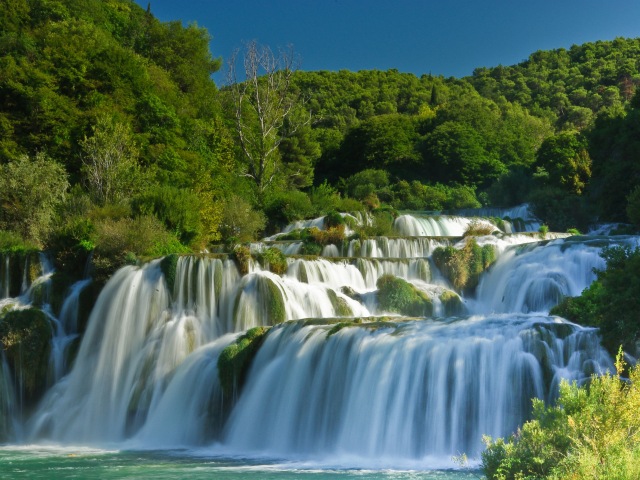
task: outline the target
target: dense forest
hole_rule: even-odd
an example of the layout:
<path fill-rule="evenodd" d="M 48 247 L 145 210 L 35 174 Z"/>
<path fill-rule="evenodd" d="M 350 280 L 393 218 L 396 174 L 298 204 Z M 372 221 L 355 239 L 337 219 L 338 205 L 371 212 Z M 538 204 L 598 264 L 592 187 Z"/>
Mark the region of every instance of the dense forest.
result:
<path fill-rule="evenodd" d="M 640 80 L 638 58 L 640 39 L 621 39 L 532 54 L 529 59 L 513 67 L 477 68 L 471 77 L 461 79 L 378 71 L 305 72 L 295 69 L 292 52 L 276 53 L 252 43 L 253 51 L 291 62 L 286 68 L 262 71 L 256 63 L 256 82 L 216 86 L 210 78 L 223 62 L 209 51 L 210 33 L 194 25 L 160 21 L 131 1 L 3 0 L 0 16 L 0 153 L 3 248 L 24 244 L 61 251 L 92 249 L 108 270 L 131 259 L 184 251 L 199 251 L 215 243 L 248 241 L 288 222 L 337 210 L 387 209 L 448 210 L 486 205 L 509 206 L 530 201 L 539 217 L 553 230 L 586 229 L 594 220 L 637 223 L 640 176 L 637 164 L 640 99 L 634 93 Z M 257 116 L 249 111 L 251 92 L 267 88 L 266 77 L 280 81 L 269 94 L 282 96 L 274 106 L 270 144 L 258 161 L 243 140 L 260 134 Z M 236 102 L 239 94 L 247 102 L 237 118 Z"/>

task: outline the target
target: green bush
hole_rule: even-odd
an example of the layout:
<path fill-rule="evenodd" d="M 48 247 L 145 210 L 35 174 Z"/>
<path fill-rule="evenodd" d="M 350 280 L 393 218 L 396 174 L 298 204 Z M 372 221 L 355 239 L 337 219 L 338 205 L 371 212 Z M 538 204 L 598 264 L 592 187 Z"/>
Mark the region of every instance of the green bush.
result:
<path fill-rule="evenodd" d="M 314 213 L 314 209 L 307 194 L 296 190 L 290 191 L 281 191 L 266 201 L 264 211 L 272 226 L 276 228 L 284 226 L 295 221 L 301 220 L 312 217 Z"/>
<path fill-rule="evenodd" d="M 153 215 L 161 221 L 168 231 L 174 232 L 177 237 L 183 244 L 188 245 L 195 241 L 202 232 L 202 227 L 199 214 L 200 210 L 200 199 L 196 194 L 188 190 L 166 185 L 161 185 L 149 189 L 144 193 L 136 197 L 132 202 L 132 210 L 135 215 Z"/>
<path fill-rule="evenodd" d="M 96 230 L 96 246 L 93 259 L 98 276 L 108 276 L 122 266 L 130 263 L 137 258 L 145 259 L 162 257 L 174 253 L 187 253 L 188 249 L 179 242 L 175 236 L 167 232 L 159 220 L 152 216 L 142 216 L 137 218 L 106 219 L 95 222 Z"/>
<path fill-rule="evenodd" d="M 474 290 L 478 284 L 480 275 L 494 263 L 496 258 L 495 249 L 492 245 L 479 246 L 473 237 L 468 237 L 464 247 L 459 250 L 451 246 L 437 248 L 432 255 L 433 260 L 438 268 L 458 292 L 466 291 L 470 292 Z"/>
<path fill-rule="evenodd" d="M 286 257 L 280 250 L 274 247 L 270 247 L 259 255 L 259 257 L 263 264 L 263 268 L 268 268 L 268 270 L 278 275 L 282 275 L 287 272 L 288 265 Z"/>
<path fill-rule="evenodd" d="M 588 384 L 582 386 L 564 381 L 560 387 L 560 395 L 556 406 L 545 406 L 541 400 L 534 400 L 533 419 L 525 424 L 519 431 L 506 440 L 485 438 L 487 448 L 482 454 L 482 467 L 489 480 L 508 480 L 512 479 L 545 478 L 561 480 L 570 478 L 581 479 L 585 478 L 630 480 L 640 478 L 640 417 L 637 413 L 640 409 L 640 364 L 631 369 L 628 382 L 620 377 L 625 368 L 621 351 L 616 360 L 616 375 L 593 376 Z"/>
<path fill-rule="evenodd" d="M 220 232 L 224 241 L 229 244 L 249 242 L 256 239 L 259 233 L 264 230 L 266 223 L 266 218 L 263 213 L 254 209 L 251 204 L 241 197 L 233 194 L 224 204 Z"/>

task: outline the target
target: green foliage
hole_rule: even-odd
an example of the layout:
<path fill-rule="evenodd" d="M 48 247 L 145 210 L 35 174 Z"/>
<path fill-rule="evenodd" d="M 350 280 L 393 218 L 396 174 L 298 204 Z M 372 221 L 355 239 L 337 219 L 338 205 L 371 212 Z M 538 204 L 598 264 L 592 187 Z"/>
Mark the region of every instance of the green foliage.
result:
<path fill-rule="evenodd" d="M 36 246 L 27 242 L 18 234 L 14 232 L 0 230 L 0 253 L 4 254 L 11 253 L 22 253 L 37 250 Z"/>
<path fill-rule="evenodd" d="M 164 257 L 160 263 L 160 267 L 165 279 L 165 281 L 171 292 L 175 288 L 175 284 L 177 269 L 177 265 L 179 257 L 177 254 L 173 253 Z"/>
<path fill-rule="evenodd" d="M 534 215 L 539 218 L 553 231 L 565 231 L 570 228 L 577 228 L 585 230 L 590 222 L 592 213 L 586 204 L 584 198 L 575 194 L 567 193 L 564 189 L 556 187 L 543 187 L 533 191 L 529 197 Z"/>
<path fill-rule="evenodd" d="M 274 273 L 278 275 L 282 275 L 287 272 L 288 264 L 285 255 L 278 248 L 272 247 L 267 249 L 258 256 L 263 263 L 263 267 Z"/>
<path fill-rule="evenodd" d="M 48 158 L 43 154 L 37 154 L 34 158 L 30 158 L 25 155 L 20 156 L 15 160 L 0 166 L 0 229 L 14 231 L 27 240 L 42 245 L 47 238 L 54 226 L 56 210 L 64 200 L 68 186 L 67 175 L 61 165 Z"/>
<path fill-rule="evenodd" d="M 538 231 L 541 239 L 545 239 L 549 231 L 549 227 L 546 225 L 544 224 L 539 227 Z"/>
<path fill-rule="evenodd" d="M 123 217 L 118 219 L 110 218 L 95 220 L 96 234 L 96 243 L 93 260 L 94 266 L 98 277 L 108 276 L 122 266 L 130 263 L 137 258 L 158 258 L 174 253 L 187 253 L 188 249 L 179 242 L 176 237 L 165 230 L 163 226 L 154 216 L 141 216 L 136 218 Z"/>
<path fill-rule="evenodd" d="M 564 132 L 545 139 L 537 153 L 534 165 L 537 181 L 543 185 L 559 188 L 569 193 L 578 195 L 582 193 L 591 175 L 591 160 L 587 151 L 586 139 L 576 132 Z"/>
<path fill-rule="evenodd" d="M 631 250 L 627 247 L 609 247 L 602 250 L 602 255 L 607 264 L 606 270 L 596 270 L 597 278 L 579 297 L 565 299 L 559 306 L 554 308 L 551 312 L 581 324 L 599 327 L 605 347 L 611 352 L 614 352 L 619 344 L 636 356 L 640 353 L 638 346 L 640 339 L 640 323 L 637 316 L 640 311 L 640 280 L 637 273 L 640 268 L 640 249 Z"/>
<path fill-rule="evenodd" d="M 482 454 L 483 470 L 489 480 L 502 479 L 548 478 L 553 479 L 580 478 L 603 478 L 636 479 L 640 471 L 638 464 L 640 457 L 640 420 L 636 413 L 640 407 L 640 366 L 633 367 L 627 382 L 617 376 L 623 373 L 624 363 L 620 352 L 616 364 L 617 375 L 593 376 L 590 382 L 584 386 L 563 382 L 560 387 L 560 395 L 556 406 L 545 406 L 541 400 L 534 400 L 533 419 L 525 424 L 517 433 L 506 440 L 485 438 L 487 448 Z"/>
<path fill-rule="evenodd" d="M 4 354 L 15 377 L 21 379 L 19 383 L 21 390 L 20 394 L 27 405 L 33 405 L 44 391 L 47 385 L 47 377 L 52 327 L 45 313 L 35 307 L 21 310 L 12 310 L 0 317 L 0 341 Z"/>
<path fill-rule="evenodd" d="M 227 242 L 232 244 L 235 242 L 246 242 L 254 240 L 261 231 L 265 228 L 266 220 L 263 213 L 254 209 L 249 202 L 237 195 L 231 195 L 224 204 L 220 229 L 223 239 Z"/>
<path fill-rule="evenodd" d="M 87 188 L 98 205 L 110 203 L 117 203 L 130 198 L 142 183 L 137 165 L 138 153 L 130 127 L 111 118 L 102 115 L 97 120 L 92 130 L 92 136 L 84 138 L 80 143 L 82 150 L 82 172 Z"/>
<path fill-rule="evenodd" d="M 424 293 L 408 282 L 395 276 L 386 274 L 380 277 L 377 282 L 377 286 L 378 290 L 377 295 L 379 308 L 384 311 L 399 313 L 408 316 L 431 316 L 433 313 L 433 305 L 431 299 Z"/>
<path fill-rule="evenodd" d="M 220 384 L 225 398 L 230 399 L 237 398 L 243 385 L 252 362 L 260 347 L 264 341 L 269 330 L 267 327 L 256 327 L 248 330 L 235 341 L 224 349 L 219 356 L 217 365 Z"/>
<path fill-rule="evenodd" d="M 494 247 L 490 245 L 479 246 L 473 237 L 468 237 L 463 248 L 457 249 L 451 246 L 445 247 L 438 247 L 433 254 L 433 259 L 437 267 L 450 282 L 457 291 L 473 291 L 478 284 L 480 275 L 492 265 L 496 259 L 496 255 Z"/>
<path fill-rule="evenodd" d="M 347 178 L 342 180 L 344 191 L 351 197 L 359 200 L 363 200 L 372 195 L 376 195 L 382 190 L 389 186 L 389 175 L 385 170 L 377 169 L 365 169 Z"/>
<path fill-rule="evenodd" d="M 174 232 L 178 239 L 185 245 L 191 245 L 202 233 L 203 228 L 200 216 L 201 205 L 199 195 L 184 189 L 180 189 L 167 185 L 161 185 L 155 188 L 151 188 L 133 200 L 132 207 L 133 213 L 139 215 L 153 215 L 161 221 L 169 231 Z"/>
<path fill-rule="evenodd" d="M 249 272 L 250 264 L 252 257 L 250 247 L 246 245 L 236 245 L 233 251 L 234 258 L 239 271 L 241 275 L 245 275 Z"/>
<path fill-rule="evenodd" d="M 282 227 L 295 221 L 311 217 L 315 211 L 308 196 L 303 192 L 295 190 L 289 191 L 279 191 L 265 201 L 264 211 L 272 225 Z"/>

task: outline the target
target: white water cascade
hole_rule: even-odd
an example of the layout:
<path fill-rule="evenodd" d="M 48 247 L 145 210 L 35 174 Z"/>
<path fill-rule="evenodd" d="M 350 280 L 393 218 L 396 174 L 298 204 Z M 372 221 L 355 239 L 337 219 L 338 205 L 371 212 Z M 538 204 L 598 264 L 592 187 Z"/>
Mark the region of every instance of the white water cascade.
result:
<path fill-rule="evenodd" d="M 603 268 L 600 250 L 604 245 L 638 243 L 635 237 L 596 239 L 578 237 L 543 240 L 536 234 L 497 234 L 476 238 L 478 245 L 493 245 L 498 260 L 482 276 L 475 292 L 464 297 L 456 317 L 444 318 L 443 299 L 455 293 L 445 275 L 438 270 L 432 256 L 437 247 L 463 248 L 462 234 L 471 223 L 487 220 L 425 215 L 402 215 L 396 220 L 397 238 L 353 239 L 326 249 L 326 258 L 288 257 L 288 270 L 280 276 L 251 261 L 242 275 L 235 261 L 224 255 L 179 257 L 172 275 L 159 261 L 118 271 L 103 289 L 91 313 L 73 369 L 51 388 L 27 423 L 26 437 L 31 443 L 43 440 L 73 444 L 120 445 L 130 448 L 194 447 L 216 449 L 242 456 L 258 455 L 301 459 L 343 458 L 358 464 L 427 466 L 434 458 L 447 460 L 462 452 L 477 459 L 482 448 L 481 435 L 505 436 L 529 417 L 533 396 L 553 401 L 561 378 L 580 381 L 613 368 L 609 355 L 599 346 L 598 332 L 547 314 L 564 295 L 577 295 L 594 280 L 593 268 Z M 218 359 L 222 351 L 252 327 L 268 327 L 239 391 L 227 396 L 218 377 Z M 433 318 L 415 319 L 381 309 L 377 300 L 377 281 L 383 274 L 402 278 L 433 302 Z M 75 335 L 74 319 L 78 293 L 87 284 L 77 284 L 70 292 L 59 320 L 69 336 Z M 250 246 L 255 253 L 273 244 L 285 252 L 296 252 L 291 243 L 268 241 Z M 323 226 L 317 219 L 300 226 Z"/>

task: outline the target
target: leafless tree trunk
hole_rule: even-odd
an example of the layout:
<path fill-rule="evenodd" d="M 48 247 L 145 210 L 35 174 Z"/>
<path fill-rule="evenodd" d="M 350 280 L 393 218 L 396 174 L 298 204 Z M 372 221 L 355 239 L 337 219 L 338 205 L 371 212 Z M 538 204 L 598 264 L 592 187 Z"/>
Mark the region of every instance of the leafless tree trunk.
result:
<path fill-rule="evenodd" d="M 294 134 L 299 127 L 310 121 L 310 115 L 305 115 L 301 123 L 289 122 L 286 131 L 283 127 L 285 120 L 290 119 L 294 108 L 302 102 L 299 95 L 292 91 L 292 77 L 297 67 L 296 59 L 291 48 L 276 56 L 269 47 L 259 45 L 254 41 L 246 44 L 243 53 L 244 80 L 238 78 L 237 71 L 239 51 L 233 53 L 228 66 L 228 82 L 233 104 L 236 132 L 245 162 L 243 174 L 254 181 L 260 194 L 273 182 L 279 172 L 279 154 L 278 149 L 283 139 Z"/>

